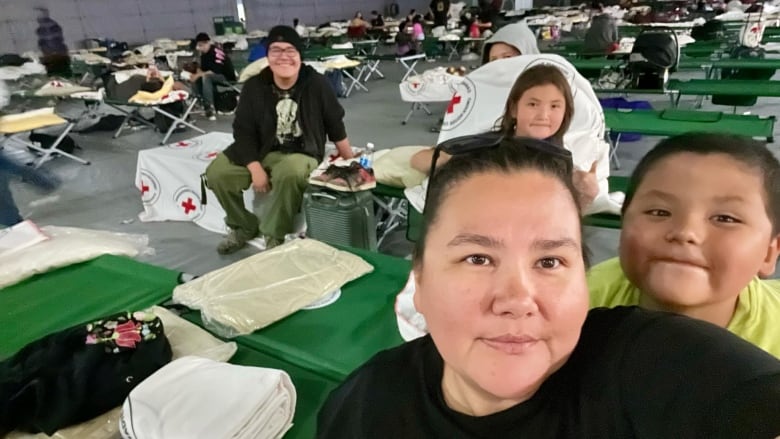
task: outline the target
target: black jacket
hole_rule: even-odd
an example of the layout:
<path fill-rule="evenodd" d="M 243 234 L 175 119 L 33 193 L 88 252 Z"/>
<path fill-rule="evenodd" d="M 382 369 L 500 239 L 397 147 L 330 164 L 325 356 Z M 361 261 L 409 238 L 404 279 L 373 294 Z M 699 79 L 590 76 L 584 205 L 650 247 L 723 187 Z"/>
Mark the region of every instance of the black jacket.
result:
<path fill-rule="evenodd" d="M 204 71 L 210 71 L 216 74 L 221 74 L 229 81 L 234 81 L 237 79 L 235 69 L 229 56 L 225 53 L 223 49 L 212 44 L 209 51 L 201 55 L 201 69 Z"/>
<path fill-rule="evenodd" d="M 243 86 L 233 126 L 234 142 L 223 153 L 235 164 L 244 166 L 253 161 L 261 161 L 269 152 L 273 151 L 276 143 L 277 114 L 275 106 L 277 99 L 273 93 L 273 76 L 270 68 L 265 68 L 260 74 L 249 79 Z M 331 87 L 324 76 L 318 73 L 310 66 L 302 65 L 297 82 L 294 87 L 294 98 L 298 105 L 298 119 L 303 135 L 304 153 L 319 161 L 323 159 L 326 139 L 336 142 L 345 139 L 347 135 L 343 121 L 344 111 Z"/>

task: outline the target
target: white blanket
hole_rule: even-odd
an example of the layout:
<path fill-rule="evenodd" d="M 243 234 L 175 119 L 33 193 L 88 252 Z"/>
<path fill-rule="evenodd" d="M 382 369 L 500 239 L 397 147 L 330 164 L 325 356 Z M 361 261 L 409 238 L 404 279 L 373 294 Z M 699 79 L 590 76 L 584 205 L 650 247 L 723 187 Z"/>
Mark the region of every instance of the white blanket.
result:
<path fill-rule="evenodd" d="M 291 426 L 296 403 L 295 388 L 286 372 L 279 370 L 226 364 L 196 357 L 185 357 L 170 363 L 145 380 L 132 391 L 124 403 L 120 425 L 120 431 L 124 439 L 160 439 L 179 438 L 242 439 L 281 438 Z"/>

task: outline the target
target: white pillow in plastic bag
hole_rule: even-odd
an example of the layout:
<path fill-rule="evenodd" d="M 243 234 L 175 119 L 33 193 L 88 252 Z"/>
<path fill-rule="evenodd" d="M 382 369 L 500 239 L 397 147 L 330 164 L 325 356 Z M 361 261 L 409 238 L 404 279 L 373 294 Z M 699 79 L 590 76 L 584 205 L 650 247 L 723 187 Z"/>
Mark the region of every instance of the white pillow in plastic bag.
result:
<path fill-rule="evenodd" d="M 133 257 L 143 254 L 153 254 L 153 250 L 148 245 L 148 235 L 128 234 L 68 227 L 46 226 L 41 229 L 50 239 L 11 253 L 0 255 L 0 289 L 17 283 L 34 275 L 47 272 L 54 269 L 93 259 L 104 254 Z"/>
<path fill-rule="evenodd" d="M 200 310 L 205 326 L 221 336 L 230 337 L 249 334 L 283 318 L 318 300 L 349 282 L 373 270 L 372 266 L 356 255 L 336 249 L 316 240 L 295 240 L 214 271 L 185 284 L 177 286 L 173 292 L 173 300 L 190 308 Z"/>

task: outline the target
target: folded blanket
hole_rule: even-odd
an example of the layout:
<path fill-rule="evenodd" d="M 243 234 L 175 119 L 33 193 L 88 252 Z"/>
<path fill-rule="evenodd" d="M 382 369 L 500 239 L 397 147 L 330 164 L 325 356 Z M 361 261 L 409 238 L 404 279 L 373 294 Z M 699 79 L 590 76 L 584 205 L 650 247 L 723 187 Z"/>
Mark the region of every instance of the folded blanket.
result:
<path fill-rule="evenodd" d="M 35 110 L 28 111 L 23 113 L 7 115 L 0 117 L 0 133 L 12 134 L 15 133 L 22 133 L 36 129 L 68 123 L 67 121 L 54 113 L 54 107 Z"/>
<path fill-rule="evenodd" d="M 155 306 L 148 310 L 158 316 L 163 323 L 165 334 L 171 346 L 173 360 L 188 356 L 195 356 L 212 360 L 224 362 L 230 359 L 237 350 L 235 342 L 223 342 L 196 325 L 159 306 Z M 5 439 L 115 439 L 119 437 L 119 424 L 121 412 L 121 405 L 114 409 L 88 421 L 57 431 L 52 437 L 41 433 L 37 434 L 18 432 L 12 432 Z"/>
<path fill-rule="evenodd" d="M 154 92 L 139 91 L 129 99 L 129 102 L 136 103 L 142 103 L 146 104 L 159 102 L 171 92 L 174 84 L 174 80 L 172 76 L 169 76 L 165 81 L 160 89 Z"/>
<path fill-rule="evenodd" d="M 135 388 L 124 402 L 120 424 L 120 431 L 124 439 L 208 438 L 213 439 L 230 439 L 281 438 L 291 426 L 296 403 L 295 388 L 286 372 L 279 370 L 225 364 L 197 357 L 185 357 L 172 362 L 158 371 Z"/>

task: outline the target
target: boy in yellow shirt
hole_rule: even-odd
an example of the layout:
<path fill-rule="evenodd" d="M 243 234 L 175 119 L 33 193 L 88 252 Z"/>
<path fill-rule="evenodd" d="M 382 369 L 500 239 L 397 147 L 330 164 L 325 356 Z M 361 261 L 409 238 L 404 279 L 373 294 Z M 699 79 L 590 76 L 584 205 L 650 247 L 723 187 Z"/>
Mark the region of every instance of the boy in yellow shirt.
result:
<path fill-rule="evenodd" d="M 780 248 L 780 163 L 762 143 L 739 136 L 691 133 L 663 140 L 639 162 L 631 178 L 623 207 L 623 219 L 619 256 L 593 267 L 588 274 L 592 307 L 632 305 L 682 314 L 721 326 L 780 358 L 780 282 L 761 280 L 773 273 Z"/>

